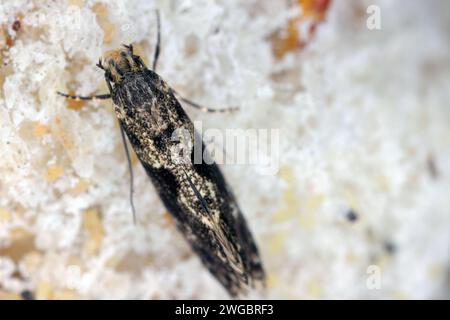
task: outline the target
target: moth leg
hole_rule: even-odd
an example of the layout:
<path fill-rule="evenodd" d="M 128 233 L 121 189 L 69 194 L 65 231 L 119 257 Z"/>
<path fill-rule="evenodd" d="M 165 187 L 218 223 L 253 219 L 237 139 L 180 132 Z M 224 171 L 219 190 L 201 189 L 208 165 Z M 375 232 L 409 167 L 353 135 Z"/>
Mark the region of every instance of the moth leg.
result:
<path fill-rule="evenodd" d="M 134 187 L 133 189 L 134 182 L 134 178 L 132 164 L 126 139 L 124 130 L 123 129 L 121 124 L 119 124 L 122 140 L 127 160 L 129 172 L 130 174 L 130 185 L 129 198 L 133 216 L 133 223 L 136 224 L 136 213 L 133 199 Z"/>
<path fill-rule="evenodd" d="M 111 98 L 111 95 L 109 94 L 104 94 L 91 96 L 87 96 L 71 95 L 57 91 L 57 95 L 58 94 L 69 99 L 76 100 L 97 100 L 95 99 L 103 100 Z"/>
<path fill-rule="evenodd" d="M 230 112 L 235 111 L 239 109 L 238 107 L 234 107 L 217 109 L 208 108 L 201 105 L 186 98 L 182 97 L 179 93 L 172 89 L 172 92 L 183 102 L 203 112 L 215 113 L 219 113 Z"/>
<path fill-rule="evenodd" d="M 152 70 L 156 72 L 156 68 L 160 52 L 160 43 L 161 39 L 160 32 L 161 27 L 160 22 L 160 17 L 159 10 L 156 10 L 157 28 L 157 38 L 155 50 L 153 59 Z"/>

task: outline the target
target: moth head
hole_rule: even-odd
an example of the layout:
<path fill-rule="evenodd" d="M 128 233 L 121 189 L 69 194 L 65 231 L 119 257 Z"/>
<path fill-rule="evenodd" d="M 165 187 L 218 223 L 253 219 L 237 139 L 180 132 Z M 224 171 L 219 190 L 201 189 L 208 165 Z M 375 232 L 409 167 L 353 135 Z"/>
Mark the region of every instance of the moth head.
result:
<path fill-rule="evenodd" d="M 139 57 L 133 54 L 133 48 L 131 44 L 129 45 L 124 45 L 120 48 L 115 50 L 107 51 L 100 60 L 97 66 L 105 71 L 105 72 L 112 82 L 119 83 L 127 73 L 132 73 L 141 70 L 144 66 Z"/>

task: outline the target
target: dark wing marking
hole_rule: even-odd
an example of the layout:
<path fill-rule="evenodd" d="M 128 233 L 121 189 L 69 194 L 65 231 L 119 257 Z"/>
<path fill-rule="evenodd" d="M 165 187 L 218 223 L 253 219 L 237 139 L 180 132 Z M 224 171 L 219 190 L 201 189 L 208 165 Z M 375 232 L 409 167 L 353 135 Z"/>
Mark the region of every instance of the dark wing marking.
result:
<path fill-rule="evenodd" d="M 205 213 L 209 214 L 209 211 L 206 202 L 196 187 L 192 182 L 189 176 L 186 171 L 186 170 L 183 169 L 183 171 L 190 186 L 194 192 L 197 198 L 201 204 L 202 209 L 206 212 Z"/>

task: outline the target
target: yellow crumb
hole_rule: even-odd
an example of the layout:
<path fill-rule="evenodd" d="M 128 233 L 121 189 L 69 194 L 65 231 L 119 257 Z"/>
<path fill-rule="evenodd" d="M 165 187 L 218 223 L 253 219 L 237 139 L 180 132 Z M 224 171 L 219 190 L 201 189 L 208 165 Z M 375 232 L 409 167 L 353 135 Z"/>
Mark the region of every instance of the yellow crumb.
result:
<path fill-rule="evenodd" d="M 41 282 L 37 285 L 36 294 L 36 299 L 39 300 L 49 300 L 53 298 L 53 289 L 50 283 L 46 282 Z"/>
<path fill-rule="evenodd" d="M 295 191 L 296 189 L 296 182 L 295 177 L 290 167 L 284 167 L 280 168 L 280 177 L 285 181 L 287 185 L 284 190 L 283 197 L 284 207 L 273 215 L 272 220 L 277 223 L 286 221 L 291 220 L 294 215 L 298 213 L 299 209 L 299 203 L 298 196 Z"/>
<path fill-rule="evenodd" d="M 314 227 L 316 223 L 316 219 L 314 215 L 310 213 L 308 213 L 304 212 L 306 213 L 301 213 L 299 217 L 299 222 L 301 226 L 305 229 L 310 229 Z"/>
<path fill-rule="evenodd" d="M 350 264 L 358 262 L 360 259 L 361 258 L 352 251 L 348 251 L 346 254 L 346 259 Z"/>
<path fill-rule="evenodd" d="M 273 273 L 269 273 L 267 277 L 267 289 L 271 289 L 277 286 L 279 282 L 279 281 L 278 277 L 274 274 Z"/>
<path fill-rule="evenodd" d="M 2 208 L 0 208 L 0 223 L 10 221 L 12 217 L 11 213 L 10 213 L 4 209 Z"/>
<path fill-rule="evenodd" d="M 272 221 L 276 223 L 278 223 L 290 220 L 293 214 L 293 211 L 288 208 L 284 208 L 280 210 L 274 213 L 274 214 L 272 217 Z"/>
<path fill-rule="evenodd" d="M 313 212 L 317 210 L 320 207 L 324 200 L 324 196 L 320 194 L 312 194 L 307 200 L 305 207 L 307 212 Z"/>
<path fill-rule="evenodd" d="M 84 0 L 69 0 L 69 5 L 72 6 L 83 7 L 85 3 Z"/>
<path fill-rule="evenodd" d="M 52 298 L 55 300 L 75 300 L 79 298 L 73 290 L 58 290 L 60 291 L 55 291 Z"/>
<path fill-rule="evenodd" d="M 27 270 L 31 272 L 36 270 L 41 262 L 42 262 L 42 254 L 37 251 L 30 251 L 24 256 L 22 260 Z"/>
<path fill-rule="evenodd" d="M 293 173 L 291 168 L 287 166 L 283 166 L 282 168 L 281 166 L 279 173 L 280 177 L 284 180 L 289 184 L 294 184 L 295 182 L 295 177 Z"/>
<path fill-rule="evenodd" d="M 74 187 L 70 188 L 69 192 L 75 195 L 76 195 L 80 194 L 84 192 L 89 188 L 90 184 L 91 183 L 87 180 L 80 179 Z"/>
<path fill-rule="evenodd" d="M 279 232 L 271 237 L 270 240 L 270 244 L 269 248 L 271 253 L 276 253 L 280 251 L 282 249 L 285 242 L 286 236 L 286 232 L 282 231 Z"/>
<path fill-rule="evenodd" d="M 407 300 L 409 299 L 407 293 L 406 293 L 402 291 L 396 291 L 392 293 L 392 298 L 398 300 Z"/>
<path fill-rule="evenodd" d="M 322 288 L 320 282 L 316 279 L 312 279 L 312 280 L 308 282 L 307 287 L 308 295 L 312 298 L 313 298 L 317 299 L 321 297 L 322 293 Z"/>
<path fill-rule="evenodd" d="M 444 265 L 440 264 L 435 264 L 430 267 L 429 267 L 428 271 L 429 277 L 433 280 L 439 280 L 446 276 L 446 268 Z"/>
<path fill-rule="evenodd" d="M 380 191 L 387 193 L 390 191 L 389 181 L 387 177 L 384 175 L 380 175 L 376 177 L 376 181 L 378 184 L 379 189 L 380 187 Z"/>
<path fill-rule="evenodd" d="M 114 268 L 118 265 L 121 260 L 121 257 L 115 255 L 111 257 L 106 261 L 106 266 L 110 268 Z"/>
<path fill-rule="evenodd" d="M 100 216 L 98 211 L 93 209 L 88 209 L 84 214 L 84 230 L 88 233 L 88 238 L 84 244 L 84 253 L 90 256 L 97 253 L 101 246 L 104 235 L 104 230 Z"/>

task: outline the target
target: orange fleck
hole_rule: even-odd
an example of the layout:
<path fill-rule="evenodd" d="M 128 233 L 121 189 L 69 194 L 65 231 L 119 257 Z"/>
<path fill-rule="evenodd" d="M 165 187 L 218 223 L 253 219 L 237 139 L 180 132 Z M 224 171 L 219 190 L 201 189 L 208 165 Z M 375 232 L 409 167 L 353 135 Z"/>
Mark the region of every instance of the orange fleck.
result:
<path fill-rule="evenodd" d="M 48 126 L 45 125 L 39 122 L 36 122 L 34 126 L 34 128 L 33 132 L 34 136 L 39 138 L 43 136 L 48 133 Z"/>
<path fill-rule="evenodd" d="M 284 31 L 276 34 L 272 37 L 272 43 L 273 53 L 276 58 L 282 58 L 286 53 L 304 47 L 312 36 L 314 35 L 317 25 L 324 20 L 326 12 L 330 4 L 331 0 L 298 0 L 298 4 L 301 6 L 302 10 L 300 14 L 288 21 L 287 25 Z M 309 22 L 310 24 L 309 30 L 304 34 L 300 34 L 299 29 L 300 23 Z"/>
<path fill-rule="evenodd" d="M 49 166 L 47 169 L 46 180 L 49 182 L 53 182 L 60 178 L 63 173 L 64 169 L 62 166 L 56 165 L 52 165 L 54 166 Z"/>
<path fill-rule="evenodd" d="M 325 13 L 330 3 L 330 0 L 299 0 L 299 2 L 303 9 L 303 16 L 307 17 L 311 17 L 315 19 L 316 21 L 320 21 L 324 19 Z"/>
<path fill-rule="evenodd" d="M 174 224 L 174 220 L 172 216 L 169 212 L 166 211 L 163 216 L 164 221 L 166 225 L 172 225 Z"/>
<path fill-rule="evenodd" d="M 294 50 L 299 47 L 298 34 L 297 26 L 299 22 L 298 17 L 289 21 L 286 30 L 286 35 L 282 36 L 278 34 L 273 39 L 273 51 L 274 55 L 278 58 L 282 58 L 286 53 Z"/>
<path fill-rule="evenodd" d="M 82 100 L 66 99 L 67 103 L 67 107 L 70 109 L 75 110 L 79 110 L 86 104 L 86 100 Z M 75 92 L 71 91 L 70 93 L 69 91 L 69 95 L 75 95 Z"/>
<path fill-rule="evenodd" d="M 12 47 L 14 44 L 14 39 L 9 36 L 6 38 L 6 43 L 7 47 Z"/>

